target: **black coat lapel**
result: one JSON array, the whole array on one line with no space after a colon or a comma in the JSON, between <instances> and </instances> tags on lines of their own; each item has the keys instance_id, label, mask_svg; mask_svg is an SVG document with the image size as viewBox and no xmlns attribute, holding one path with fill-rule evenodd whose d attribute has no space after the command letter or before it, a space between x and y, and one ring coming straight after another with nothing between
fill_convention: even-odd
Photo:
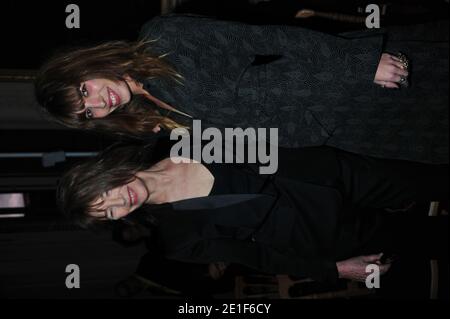
<instances>
[{"instance_id":1,"label":"black coat lapel","mask_svg":"<svg viewBox=\"0 0 450 319\"><path fill-rule=\"evenodd\" d=\"M233 205L246 201L256 199L266 195L258 194L226 194L224 195L215 195L195 198L178 201L172 203L174 210L194 210L211 209L215 209Z\"/></svg>"}]
</instances>

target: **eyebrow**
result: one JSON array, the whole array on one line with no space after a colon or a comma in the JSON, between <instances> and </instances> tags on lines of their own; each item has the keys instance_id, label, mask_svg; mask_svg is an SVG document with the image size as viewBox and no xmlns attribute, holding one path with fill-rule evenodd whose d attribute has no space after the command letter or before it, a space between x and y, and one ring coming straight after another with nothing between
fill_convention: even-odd
<instances>
[{"instance_id":1,"label":"eyebrow","mask_svg":"<svg viewBox=\"0 0 450 319\"><path fill-rule=\"evenodd\" d=\"M79 111L73 112L76 114L80 114L85 113L87 108L85 106L84 109L83 109Z\"/></svg>"},{"instance_id":2,"label":"eyebrow","mask_svg":"<svg viewBox=\"0 0 450 319\"><path fill-rule=\"evenodd\" d=\"M103 210L104 214L104 217L109 220L112 220L112 209L109 207ZM109 215L108 213L109 211Z\"/></svg>"},{"instance_id":3,"label":"eyebrow","mask_svg":"<svg viewBox=\"0 0 450 319\"><path fill-rule=\"evenodd\" d=\"M84 86L86 85L82 82L83 83L79 83L81 84L79 85L77 90L81 98L83 98L82 88L84 84Z\"/></svg>"},{"instance_id":4,"label":"eyebrow","mask_svg":"<svg viewBox=\"0 0 450 319\"><path fill-rule=\"evenodd\" d=\"M87 107L85 106L84 97L81 91L81 88L83 84L82 82L76 90L78 93L80 99L83 103L82 102L83 109L79 111L73 112L76 114L80 114L86 111Z\"/></svg>"}]
</instances>

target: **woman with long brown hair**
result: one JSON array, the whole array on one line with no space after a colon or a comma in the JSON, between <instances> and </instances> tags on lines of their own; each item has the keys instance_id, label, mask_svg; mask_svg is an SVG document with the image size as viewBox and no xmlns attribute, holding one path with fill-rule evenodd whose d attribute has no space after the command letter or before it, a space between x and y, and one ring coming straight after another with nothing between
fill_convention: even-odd
<instances>
[{"instance_id":1,"label":"woman with long brown hair","mask_svg":"<svg viewBox=\"0 0 450 319\"><path fill-rule=\"evenodd\" d=\"M337 37L297 27L279 26L255 26L206 18L174 15L154 18L143 27L140 40L136 43L112 42L95 47L69 51L51 59L42 68L36 81L36 93L41 106L62 124L75 128L92 129L141 138L177 127L191 127L192 119L200 119L203 127L231 128L238 127L278 127L279 145L289 147L328 145L357 153L380 157L415 160L426 162L448 162L448 31L444 31L444 40L427 42L420 30L416 33L368 30Z\"/></svg>"},{"instance_id":2,"label":"woman with long brown hair","mask_svg":"<svg viewBox=\"0 0 450 319\"><path fill-rule=\"evenodd\" d=\"M155 122L168 129L181 126L168 117L160 115L158 111L148 99L147 92L139 86L137 79L160 78L180 82L182 77L160 57L156 57L145 52L149 43L143 42L129 43L120 41L116 41L89 48L81 49L59 55L43 66L36 83L39 102L54 118L64 125L74 128L94 129L134 136L144 134L155 127Z\"/></svg>"}]
</instances>

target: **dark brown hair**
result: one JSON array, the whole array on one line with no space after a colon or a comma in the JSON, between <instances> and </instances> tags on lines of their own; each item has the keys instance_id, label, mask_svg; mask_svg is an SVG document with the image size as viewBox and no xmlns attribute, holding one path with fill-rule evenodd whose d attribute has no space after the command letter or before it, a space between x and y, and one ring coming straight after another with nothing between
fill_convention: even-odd
<instances>
[{"instance_id":1,"label":"dark brown hair","mask_svg":"<svg viewBox=\"0 0 450 319\"><path fill-rule=\"evenodd\" d=\"M38 102L51 117L59 123L69 127L100 131L137 137L151 133L152 129L158 124L164 128L169 129L182 126L169 118L160 114L159 108L142 95L134 95L130 102L116 110L105 118L93 119L87 119L83 111L80 115L76 113L84 108L82 98L79 89L81 83L90 79L103 78L115 81L123 81L126 75L137 81L145 79L162 78L180 83L182 77L170 66L165 62L163 56L154 56L148 51L150 41L129 42L121 41L114 41L88 48L72 49L54 56L42 66L35 80L35 91Z\"/></svg>"},{"instance_id":2,"label":"dark brown hair","mask_svg":"<svg viewBox=\"0 0 450 319\"><path fill-rule=\"evenodd\" d=\"M148 168L157 161L151 152L152 147L149 145L125 145L115 144L110 147L95 157L73 167L63 175L58 184L57 193L57 201L60 209L66 217L76 224L84 228L94 228L105 223L95 217L89 215L89 212L96 211L98 206L93 205L94 201L103 193L116 187L124 185L132 181L137 173Z\"/></svg>"}]
</instances>

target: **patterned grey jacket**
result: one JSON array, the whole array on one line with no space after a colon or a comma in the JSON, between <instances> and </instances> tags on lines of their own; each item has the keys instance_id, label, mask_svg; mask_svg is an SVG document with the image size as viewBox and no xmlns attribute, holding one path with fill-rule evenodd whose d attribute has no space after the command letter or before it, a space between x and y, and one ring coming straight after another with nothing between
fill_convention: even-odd
<instances>
[{"instance_id":1,"label":"patterned grey jacket","mask_svg":"<svg viewBox=\"0 0 450 319\"><path fill-rule=\"evenodd\" d=\"M158 40L149 44L149 51L157 55L168 54L165 58L184 78L183 85L158 79L145 80L145 88L152 94L172 106L201 120L203 127L277 127L279 131L279 144L288 147L329 145L350 151L373 156L432 162L448 162L448 44L442 43L432 55L442 64L447 76L446 87L442 80L446 74L438 74L434 89L413 80L410 89L394 90L382 89L373 82L381 54L387 49L401 50L419 67L421 59L428 63L430 48L412 41L412 47L403 41L401 46L387 45L384 32L368 30L339 37L297 27L281 26L255 26L236 22L220 21L204 17L170 15L155 18L145 24L141 32L141 39ZM442 96L436 98L435 91L441 91ZM414 72L422 71L418 68Z\"/></svg>"}]
</instances>

